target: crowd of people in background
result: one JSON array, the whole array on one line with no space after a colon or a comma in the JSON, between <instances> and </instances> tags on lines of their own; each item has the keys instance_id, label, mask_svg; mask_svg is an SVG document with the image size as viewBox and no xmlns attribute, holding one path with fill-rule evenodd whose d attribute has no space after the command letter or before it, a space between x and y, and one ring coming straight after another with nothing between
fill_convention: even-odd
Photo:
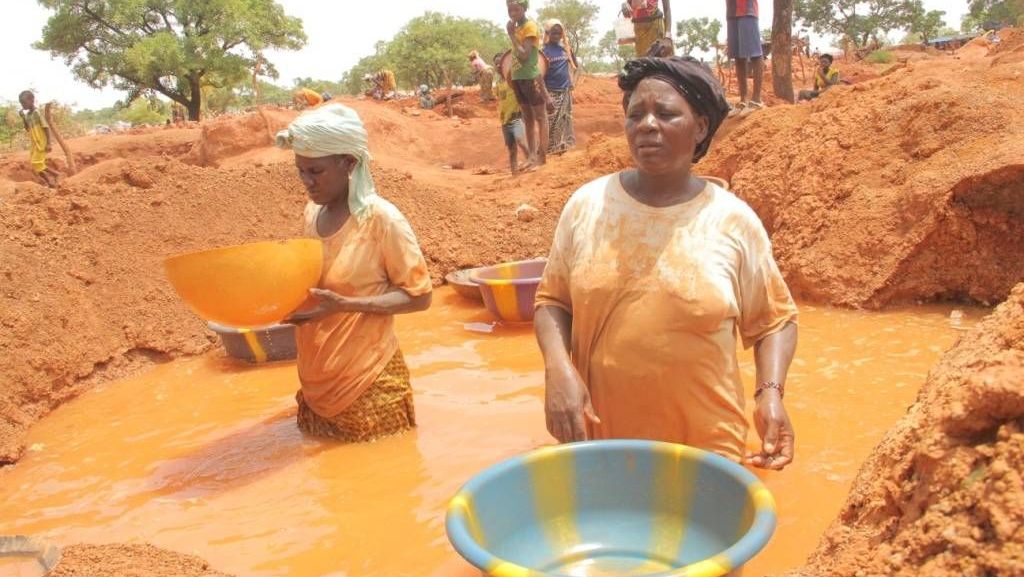
<instances>
[{"instance_id":1,"label":"crowd of people in background","mask_svg":"<svg viewBox=\"0 0 1024 577\"><path fill-rule=\"evenodd\" d=\"M576 146L573 99L579 64L565 25L558 19L545 20L542 26L527 16L530 0L506 0L509 50L495 55L490 63L475 49L468 54L469 69L479 87L479 100L485 104L495 102L512 173L536 170L546 163L548 155L562 154ZM735 64L739 100L729 108L728 116L746 115L763 108L764 52L759 24L758 0L726 0L726 19L728 54ZM659 0L628 0L621 5L622 16L631 20L634 32L634 50L637 57L672 57L676 51ZM46 155L50 150L49 128L44 117L34 106L34 95L26 90L21 96L22 118L31 143L31 162L34 173L48 186L55 186L57 173L46 165ZM400 96L395 72L385 68L363 76L365 96L376 100L391 100ZM799 91L799 101L812 100L841 81L832 55L821 55L812 88ZM299 110L318 107L333 98L329 93L302 87L292 93L292 105ZM415 93L422 109L433 109L439 102L428 85L422 84ZM188 112L179 103L172 103L172 122L177 125L185 121ZM519 163L520 152L525 162Z\"/></svg>"}]
</instances>

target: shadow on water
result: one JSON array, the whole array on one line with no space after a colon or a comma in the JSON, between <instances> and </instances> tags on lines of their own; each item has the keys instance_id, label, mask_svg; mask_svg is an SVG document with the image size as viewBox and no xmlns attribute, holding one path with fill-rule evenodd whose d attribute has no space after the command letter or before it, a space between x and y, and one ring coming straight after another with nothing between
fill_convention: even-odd
<instances>
[{"instance_id":1,"label":"shadow on water","mask_svg":"<svg viewBox=\"0 0 1024 577\"><path fill-rule=\"evenodd\" d=\"M318 454L333 444L303 436L295 424L295 410L291 409L277 414L220 438L183 457L160 462L155 468L151 477L152 491L158 495L188 498L213 495L249 484L301 460Z\"/></svg>"}]
</instances>

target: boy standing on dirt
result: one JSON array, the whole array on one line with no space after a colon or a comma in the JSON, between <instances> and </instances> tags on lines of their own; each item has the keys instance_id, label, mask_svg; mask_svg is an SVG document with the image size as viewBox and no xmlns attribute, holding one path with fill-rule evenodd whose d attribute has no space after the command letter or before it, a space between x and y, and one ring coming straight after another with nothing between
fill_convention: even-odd
<instances>
[{"instance_id":1,"label":"boy standing on dirt","mask_svg":"<svg viewBox=\"0 0 1024 577\"><path fill-rule=\"evenodd\" d=\"M546 108L548 97L541 78L540 63L540 31L537 23L525 17L529 4L529 0L507 0L507 11L509 18L506 29L512 44L512 55L514 59L511 75L511 84L522 113L529 150L529 161L528 170L545 164L549 128Z\"/></svg>"},{"instance_id":2,"label":"boy standing on dirt","mask_svg":"<svg viewBox=\"0 0 1024 577\"><path fill-rule=\"evenodd\" d=\"M526 139L524 125L519 104L513 91L506 82L502 75L498 73L494 90L498 106L498 110L504 141L508 152L510 167L512 174L518 174L518 150L522 149L525 155L530 155ZM496 69L500 68L501 53L494 56L494 65Z\"/></svg>"},{"instance_id":3,"label":"boy standing on dirt","mask_svg":"<svg viewBox=\"0 0 1024 577\"><path fill-rule=\"evenodd\" d=\"M22 108L20 112L30 143L30 161L33 172L43 180L46 186L52 188L56 186L59 176L57 172L47 166L47 153L52 151L49 126L43 115L35 106L33 92L26 90L19 93L19 101Z\"/></svg>"}]
</instances>

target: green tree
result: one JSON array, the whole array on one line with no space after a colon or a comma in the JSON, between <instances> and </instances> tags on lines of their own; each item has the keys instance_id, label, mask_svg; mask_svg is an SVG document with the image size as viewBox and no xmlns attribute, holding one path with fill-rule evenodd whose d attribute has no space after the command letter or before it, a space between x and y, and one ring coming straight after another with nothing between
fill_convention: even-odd
<instances>
[{"instance_id":1,"label":"green tree","mask_svg":"<svg viewBox=\"0 0 1024 577\"><path fill-rule=\"evenodd\" d=\"M0 103L0 140L8 149L12 148L14 139L24 130L23 124L18 112L20 105L10 102Z\"/></svg>"},{"instance_id":2,"label":"green tree","mask_svg":"<svg viewBox=\"0 0 1024 577\"><path fill-rule=\"evenodd\" d=\"M962 22L963 31L972 31L995 28L1000 26L1013 25L1024 25L1024 0L968 0L969 9Z\"/></svg>"},{"instance_id":3,"label":"green tree","mask_svg":"<svg viewBox=\"0 0 1024 577\"><path fill-rule=\"evenodd\" d=\"M632 46L618 44L618 40L614 30L609 30L601 39L598 44L598 54L604 63L610 63L612 67L611 72L617 72L622 69L626 60L634 57L634 51ZM589 72L607 71L602 68L600 70L587 66Z\"/></svg>"},{"instance_id":4,"label":"green tree","mask_svg":"<svg viewBox=\"0 0 1024 577\"><path fill-rule=\"evenodd\" d=\"M713 49L718 42L722 26L721 21L705 17L689 18L676 23L676 45L683 55L689 55L695 50L707 52Z\"/></svg>"},{"instance_id":5,"label":"green tree","mask_svg":"<svg viewBox=\"0 0 1024 577\"><path fill-rule=\"evenodd\" d=\"M919 36L924 43L939 36L941 31L945 25L943 18L946 12L937 10L925 11L922 9L913 19L907 29L911 34L915 34Z\"/></svg>"},{"instance_id":6,"label":"green tree","mask_svg":"<svg viewBox=\"0 0 1024 577\"><path fill-rule=\"evenodd\" d=\"M299 49L306 41L300 19L287 16L281 6L272 0L38 0L41 5L54 12L43 29L42 39L34 46L63 58L79 79L96 88L110 85L129 92L130 101L142 91L151 90L185 106L191 120L198 120L201 114L203 87L225 88L247 80L256 63L256 55L267 49ZM274 77L277 71L264 58L260 69L263 75Z\"/></svg>"},{"instance_id":7,"label":"green tree","mask_svg":"<svg viewBox=\"0 0 1024 577\"><path fill-rule=\"evenodd\" d=\"M929 37L930 40L941 37L958 35L962 32L955 28L943 24L933 35ZM900 44L919 44L925 40L920 33L909 32L900 40Z\"/></svg>"},{"instance_id":8,"label":"green tree","mask_svg":"<svg viewBox=\"0 0 1024 577\"><path fill-rule=\"evenodd\" d=\"M550 0L547 4L538 10L538 16L541 22L552 18L561 20L573 51L578 56L585 56L591 49L591 45L595 32L594 25L600 10L599 6L586 0Z\"/></svg>"},{"instance_id":9,"label":"green tree","mask_svg":"<svg viewBox=\"0 0 1024 577\"><path fill-rule=\"evenodd\" d=\"M155 97L149 98L137 98L120 111L119 119L128 122L134 126L149 124L163 124L170 116L170 109L166 102L164 102Z\"/></svg>"},{"instance_id":10,"label":"green tree","mask_svg":"<svg viewBox=\"0 0 1024 577\"><path fill-rule=\"evenodd\" d=\"M794 0L794 16L808 27L820 34L832 34L847 38L859 46L865 46L871 39L878 41L890 31L909 27L914 18L923 10L921 0L871 0L867 1L851 0Z\"/></svg>"},{"instance_id":11,"label":"green tree","mask_svg":"<svg viewBox=\"0 0 1024 577\"><path fill-rule=\"evenodd\" d=\"M410 87L423 84L438 86L454 83L471 84L475 79L467 57L471 50L477 50L487 61L496 53L508 49L509 41L505 32L493 23L482 19L468 19L435 12L427 13L408 22L390 42L378 42L375 48L375 54L363 58L343 76L341 83L347 92L358 93L364 89L362 76L386 68L393 70L400 86Z\"/></svg>"}]
</instances>

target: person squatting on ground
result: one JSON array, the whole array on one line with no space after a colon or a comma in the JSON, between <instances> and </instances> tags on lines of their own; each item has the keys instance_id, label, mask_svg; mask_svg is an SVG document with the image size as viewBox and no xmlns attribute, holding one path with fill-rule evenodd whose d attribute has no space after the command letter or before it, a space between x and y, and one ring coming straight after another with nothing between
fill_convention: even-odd
<instances>
[{"instance_id":1,"label":"person squatting on ground","mask_svg":"<svg viewBox=\"0 0 1024 577\"><path fill-rule=\"evenodd\" d=\"M497 98L498 112L503 138L508 154L511 173L516 175L519 171L518 160L518 150L522 150L526 158L530 155L525 135L525 130L520 108L514 92L499 73L495 87L495 93ZM494 66L499 68L502 54L498 53L494 57Z\"/></svg>"},{"instance_id":2,"label":"person squatting on ground","mask_svg":"<svg viewBox=\"0 0 1024 577\"><path fill-rule=\"evenodd\" d=\"M732 110L729 115L752 112L765 107L762 100L762 90L764 70L763 51L760 33L758 4L758 0L726 0L727 12L727 40L729 57L734 59L740 101ZM749 100L748 96L748 77L753 74L753 92Z\"/></svg>"},{"instance_id":3,"label":"person squatting on ground","mask_svg":"<svg viewBox=\"0 0 1024 577\"><path fill-rule=\"evenodd\" d=\"M276 136L277 145L294 150L296 166L309 197L304 214L305 236L323 240L324 265L319 287L310 291L315 305L306 305L284 321L296 324L297 366L301 387L296 395L298 427L305 433L350 442L363 442L404 431L415 426L412 387L393 325L393 315L426 310L431 304L432 285L427 266L410 224L396 207L378 195L370 173L366 131L356 111L337 103L329 103L301 115Z\"/></svg>"},{"instance_id":4,"label":"person squatting on ground","mask_svg":"<svg viewBox=\"0 0 1024 577\"><path fill-rule=\"evenodd\" d=\"M729 108L719 82L699 62L689 57L631 59L619 78L625 112L625 131L635 167L585 184L572 195L561 215L536 299L535 330L545 365L545 412L548 431L561 442L614 438L646 439L682 443L765 468L782 469L793 459L794 433L782 402L785 378L797 344L797 309L774 259L768 235L753 209L734 195L692 174L693 164L705 155ZM755 351L756 379L754 423L762 441L760 451L744 454L748 426L744 414L745 401L736 352L736 336Z\"/></svg>"},{"instance_id":5,"label":"person squatting on ground","mask_svg":"<svg viewBox=\"0 0 1024 577\"><path fill-rule=\"evenodd\" d=\"M494 68L482 59L477 51L474 50L469 53L469 60L472 67L477 78L480 89L480 98L482 102L490 102L495 100L492 90L495 75Z\"/></svg>"},{"instance_id":6,"label":"person squatting on ground","mask_svg":"<svg viewBox=\"0 0 1024 577\"><path fill-rule=\"evenodd\" d=\"M323 96L318 92L308 88L300 88L293 93L293 102L299 110L303 110L307 108L312 108L321 105L324 101Z\"/></svg>"},{"instance_id":7,"label":"person squatting on ground","mask_svg":"<svg viewBox=\"0 0 1024 577\"><path fill-rule=\"evenodd\" d=\"M536 23L525 16L529 5L529 0L507 0L507 11L509 18L506 29L512 43L513 63L510 81L522 112L529 149L527 170L545 164L548 144L548 119L546 111L550 100L541 77L539 58L540 50L540 32Z\"/></svg>"},{"instance_id":8,"label":"person squatting on ground","mask_svg":"<svg viewBox=\"0 0 1024 577\"><path fill-rule=\"evenodd\" d=\"M576 58L566 37L563 24L558 19L550 19L544 22L545 36L543 52L549 64L544 77L545 87L553 105L553 110L548 113L549 132L547 154L561 154L574 147L576 143L573 124L573 81L577 65Z\"/></svg>"},{"instance_id":9,"label":"person squatting on ground","mask_svg":"<svg viewBox=\"0 0 1024 577\"><path fill-rule=\"evenodd\" d=\"M30 148L30 162L33 174L40 178L47 187L53 188L58 184L59 172L47 166L47 154L52 151L52 144L49 126L44 116L36 106L34 93L26 89L19 94L19 102L22 109L20 115L29 140Z\"/></svg>"},{"instance_id":10,"label":"person squatting on ground","mask_svg":"<svg viewBox=\"0 0 1024 577\"><path fill-rule=\"evenodd\" d=\"M426 84L421 84L418 90L419 102L420 108L425 109L433 109L436 105L436 101L432 95L430 89Z\"/></svg>"},{"instance_id":11,"label":"person squatting on ground","mask_svg":"<svg viewBox=\"0 0 1024 577\"><path fill-rule=\"evenodd\" d=\"M841 79L838 69L833 64L833 57L829 54L824 54L819 57L820 68L816 69L813 90L801 90L798 95L798 100L802 101L815 99L824 91L840 83Z\"/></svg>"},{"instance_id":12,"label":"person squatting on ground","mask_svg":"<svg viewBox=\"0 0 1024 577\"><path fill-rule=\"evenodd\" d=\"M629 0L621 5L621 14L633 21L635 40L634 38L635 56L640 57L647 56L651 46L657 41L666 36L666 27L664 15L660 9L658 0Z\"/></svg>"}]
</instances>

